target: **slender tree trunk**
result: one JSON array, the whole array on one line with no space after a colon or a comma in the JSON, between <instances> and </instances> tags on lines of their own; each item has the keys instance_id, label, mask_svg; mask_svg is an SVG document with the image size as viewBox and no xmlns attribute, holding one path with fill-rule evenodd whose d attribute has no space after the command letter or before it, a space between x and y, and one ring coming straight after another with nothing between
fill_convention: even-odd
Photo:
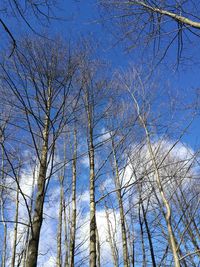
<instances>
[{"instance_id":1,"label":"slender tree trunk","mask_svg":"<svg viewBox=\"0 0 200 267\"><path fill-rule=\"evenodd\" d=\"M66 203L64 199L63 213L64 211L64 226L65 234L64 232L65 238L65 260L64 267L69 267L69 248L68 235L67 220L66 207Z\"/></svg>"},{"instance_id":2,"label":"slender tree trunk","mask_svg":"<svg viewBox=\"0 0 200 267\"><path fill-rule=\"evenodd\" d=\"M63 211L63 204L64 194L63 183L64 177L65 176L61 175L60 180L60 197L59 212L59 216L58 221L59 221L58 225L57 236L57 256L56 265L57 267L61 267L62 265L62 221L63 215L62 217Z\"/></svg>"},{"instance_id":3,"label":"slender tree trunk","mask_svg":"<svg viewBox=\"0 0 200 267\"><path fill-rule=\"evenodd\" d=\"M24 245L23 256L23 267L26 267L27 253L27 246L29 238L30 232L30 227L28 227L26 234ZM33 209L34 193L35 182L36 176L35 177L36 173L35 175L36 171L36 169L35 167L33 174L33 178L31 190L31 195L30 210L29 208L31 216L32 218ZM29 223L30 225L30 222Z\"/></svg>"},{"instance_id":4,"label":"slender tree trunk","mask_svg":"<svg viewBox=\"0 0 200 267\"><path fill-rule=\"evenodd\" d=\"M126 220L127 235L130 251L130 266L134 267L135 265L135 232L134 227L135 223L133 214L134 212L133 201L132 197L133 196L129 197L129 210L131 211L130 214L130 221L129 226Z\"/></svg>"},{"instance_id":5,"label":"slender tree trunk","mask_svg":"<svg viewBox=\"0 0 200 267\"><path fill-rule=\"evenodd\" d=\"M15 267L16 250L17 242L18 225L18 221L19 205L19 188L17 188L16 200L16 204L15 219L14 233L13 246L12 252L11 267ZM18 179L18 177L15 178Z\"/></svg>"},{"instance_id":6,"label":"slender tree trunk","mask_svg":"<svg viewBox=\"0 0 200 267\"><path fill-rule=\"evenodd\" d=\"M154 252L152 240L151 234L148 223L145 210L144 211L144 206L142 202L141 204L143 215L144 221L147 233L149 244L150 250L152 261L152 266L155 267L156 267L155 255Z\"/></svg>"},{"instance_id":7,"label":"slender tree trunk","mask_svg":"<svg viewBox=\"0 0 200 267\"><path fill-rule=\"evenodd\" d=\"M76 128L74 131L74 152L72 166L72 219L71 223L70 240L70 253L69 257L70 261L69 264L70 267L74 267L74 263L75 247L76 228L76 218L77 214L76 205L76 171L77 153L77 137Z\"/></svg>"},{"instance_id":8,"label":"slender tree trunk","mask_svg":"<svg viewBox=\"0 0 200 267\"><path fill-rule=\"evenodd\" d=\"M155 158L154 154L149 137L149 135L147 132L147 139L149 150L154 167L156 176L157 183L164 205L166 209L165 216L166 223L167 225L168 233L170 244L172 250L174 261L175 267L180 267L179 257L178 256L176 240L174 235L171 223L171 208L167 199L164 192L161 181L159 172Z\"/></svg>"},{"instance_id":9,"label":"slender tree trunk","mask_svg":"<svg viewBox=\"0 0 200 267\"><path fill-rule=\"evenodd\" d=\"M127 241L126 230L125 219L123 202L120 186L121 188L120 182L120 178L118 165L117 161L113 138L112 140L112 146L114 162L115 174L115 181L116 187L118 190L116 191L117 195L118 203L119 205L120 217L121 231L122 237L123 255L124 267L129 267L128 250Z\"/></svg>"},{"instance_id":10,"label":"slender tree trunk","mask_svg":"<svg viewBox=\"0 0 200 267\"><path fill-rule=\"evenodd\" d=\"M41 228L43 220L43 209L45 194L45 184L46 180L47 164L48 149L49 129L49 125L50 121L49 117L50 113L50 97L49 95L47 102L47 114L45 118L44 128L43 133L43 144L41 153L40 164L39 173L37 183L37 193L35 203L35 207L34 211L32 224L31 235L28 245L26 267L36 267L37 265L38 252L40 233Z\"/></svg>"},{"instance_id":11,"label":"slender tree trunk","mask_svg":"<svg viewBox=\"0 0 200 267\"><path fill-rule=\"evenodd\" d=\"M114 242L114 237L112 237L112 234L110 225L109 212L106 201L105 202L105 209L106 217L108 232L108 238L111 250L112 257L113 261L113 265L114 267L118 267L118 263L117 256L115 251Z\"/></svg>"},{"instance_id":12,"label":"slender tree trunk","mask_svg":"<svg viewBox=\"0 0 200 267\"><path fill-rule=\"evenodd\" d=\"M4 209L4 203L2 197L1 198L0 202L1 208L1 218L3 225L3 243L2 254L2 258L1 267L6 267L6 260L7 244L7 223L5 222Z\"/></svg>"},{"instance_id":13,"label":"slender tree trunk","mask_svg":"<svg viewBox=\"0 0 200 267\"><path fill-rule=\"evenodd\" d=\"M173 254L174 262L174 266L176 267L180 267L180 263L178 254L177 249L176 239L172 228L171 221L171 208L164 191L162 184L158 166L157 167L156 157L152 147L152 143L151 143L149 131L146 123L146 119L142 116L139 105L134 95L134 94L129 91L133 99L138 116L139 120L141 124L144 129L146 137L148 150L151 158L155 173L156 181L158 188L160 194L166 210L165 213L165 219L167 226L170 245Z\"/></svg>"},{"instance_id":14,"label":"slender tree trunk","mask_svg":"<svg viewBox=\"0 0 200 267\"><path fill-rule=\"evenodd\" d=\"M158 267L166 266L166 264L164 263L164 259L166 263L166 261L169 248L169 245L167 244L166 248L162 257L159 263L158 262Z\"/></svg>"},{"instance_id":15,"label":"slender tree trunk","mask_svg":"<svg viewBox=\"0 0 200 267\"><path fill-rule=\"evenodd\" d=\"M139 204L139 219L140 231L141 235L142 249L143 260L142 265L144 267L146 267L147 263L146 265L146 259L145 244L144 237L143 222L141 216L141 204Z\"/></svg>"},{"instance_id":16,"label":"slender tree trunk","mask_svg":"<svg viewBox=\"0 0 200 267\"><path fill-rule=\"evenodd\" d=\"M7 243L7 223L5 222L4 207L3 191L4 191L2 186L0 200L0 204L1 218L3 225L3 245L2 250L1 263L1 267L5 267L6 265L6 261ZM2 146L1 152L2 156L1 169L1 174L2 182L4 182L4 151Z\"/></svg>"},{"instance_id":17,"label":"slender tree trunk","mask_svg":"<svg viewBox=\"0 0 200 267\"><path fill-rule=\"evenodd\" d=\"M90 267L97 267L96 262L97 258L96 251L96 212L95 193L95 169L94 154L93 133L92 117L93 109L92 103L90 103L89 98L88 92L86 92L86 106L88 125L88 150L89 158L90 178Z\"/></svg>"},{"instance_id":18,"label":"slender tree trunk","mask_svg":"<svg viewBox=\"0 0 200 267\"><path fill-rule=\"evenodd\" d=\"M126 220L126 227L127 235L127 239L130 251L129 256L130 259L129 260L130 266L134 267L135 263L135 257L134 252L135 254L134 242L134 238L131 238L131 234ZM133 223L132 219L130 223L132 224Z\"/></svg>"},{"instance_id":19,"label":"slender tree trunk","mask_svg":"<svg viewBox=\"0 0 200 267\"><path fill-rule=\"evenodd\" d=\"M91 125L91 122L89 122L90 135L89 140L89 152L90 172L90 267L96 267L96 212L95 193L95 181L94 162L94 155L93 136Z\"/></svg>"},{"instance_id":20,"label":"slender tree trunk","mask_svg":"<svg viewBox=\"0 0 200 267\"><path fill-rule=\"evenodd\" d=\"M154 251L152 239L151 234L149 227L149 226L146 214L147 212L145 211L143 203L141 198L140 197L141 201L141 205L143 216L146 229L149 243L150 250L152 261L152 266L155 267L156 267L156 264Z\"/></svg>"},{"instance_id":21,"label":"slender tree trunk","mask_svg":"<svg viewBox=\"0 0 200 267\"><path fill-rule=\"evenodd\" d=\"M99 236L98 229L96 226L96 238L97 248L96 247L97 254L97 267L100 267L101 265L101 260L100 245L100 241Z\"/></svg>"}]
</instances>

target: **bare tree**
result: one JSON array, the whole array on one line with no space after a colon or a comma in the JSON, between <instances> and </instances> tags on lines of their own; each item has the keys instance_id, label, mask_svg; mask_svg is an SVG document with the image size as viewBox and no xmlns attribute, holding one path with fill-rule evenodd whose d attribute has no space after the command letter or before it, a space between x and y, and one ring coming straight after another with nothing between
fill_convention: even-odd
<instances>
[{"instance_id":1,"label":"bare tree","mask_svg":"<svg viewBox=\"0 0 200 267\"><path fill-rule=\"evenodd\" d=\"M64 45L59 39L54 43L42 38L30 39L26 38L19 44L23 50L17 49L10 59L4 58L1 63L2 108L7 116L0 116L1 171L0 198L2 240L1 253L2 267L11 266L35 267L41 264L52 262L59 267L69 267L87 265L94 267L108 264L130 266L198 266L200 233L198 228L200 220L199 213L199 152L191 149L181 142L181 138L187 133L188 126L184 127L181 121L172 123L171 114L172 110L160 103L162 110L152 102L157 100L157 92L148 75L143 75L134 67L125 72L115 70L111 83L109 66L97 58L83 40L84 50ZM42 239L45 220L51 223L53 232L49 242L50 251L43 253L43 249L38 247L47 241ZM53 214L55 206L55 216L48 211L50 192L53 192ZM28 194L23 188L23 179L30 179ZM187 120L192 121L195 113L180 111L189 114ZM109 254L105 259L104 248L109 249ZM162 113L167 112L167 117L162 118ZM121 6L129 3L115 3ZM12 116L6 111L12 109ZM25 173L30 167L30 173ZM13 235L9 235L10 228Z\"/></svg>"},{"instance_id":2,"label":"bare tree","mask_svg":"<svg viewBox=\"0 0 200 267\"><path fill-rule=\"evenodd\" d=\"M6 262L7 244L7 222L5 216L5 202L4 189L5 188L1 187L1 194L0 201L1 209L1 221L3 224L3 242L2 257L1 255L2 261L1 266L4 267L6 266ZM4 151L2 147L1 149L2 153L1 158L1 180L3 185L5 175L4 172L4 163L5 165L4 158Z\"/></svg>"},{"instance_id":3,"label":"bare tree","mask_svg":"<svg viewBox=\"0 0 200 267\"><path fill-rule=\"evenodd\" d=\"M20 191L18 187L17 186L16 199L15 205L16 205L15 215L14 222L15 220L14 232L13 245L12 252L11 267L15 267L16 253L17 243L18 227L19 211L19 197ZM18 183L19 183L20 173L20 168L19 166L19 171L17 173L17 178L16 176L17 182Z\"/></svg>"},{"instance_id":4,"label":"bare tree","mask_svg":"<svg viewBox=\"0 0 200 267\"><path fill-rule=\"evenodd\" d=\"M63 266L62 265L62 229L63 215L64 197L64 183L65 165L59 177L60 187L60 195L59 212L58 222L57 239L57 258L56 265L59 267ZM66 148L66 146L64 146L64 151Z\"/></svg>"},{"instance_id":5,"label":"bare tree","mask_svg":"<svg viewBox=\"0 0 200 267\"><path fill-rule=\"evenodd\" d=\"M88 136L88 150L90 169L90 265L91 267L95 267L96 265L97 258L96 247L97 246L96 239L96 214L95 193L95 172L94 151L94 138L93 134L94 126L94 116L93 118L94 110L94 97L93 92L89 91L92 89L87 85L91 83L90 77L86 76L83 84L85 91L84 89L85 96L84 94L85 99L84 99L87 118Z\"/></svg>"},{"instance_id":6,"label":"bare tree","mask_svg":"<svg viewBox=\"0 0 200 267\"><path fill-rule=\"evenodd\" d=\"M132 0L128 1L114 1L116 0L107 1L101 0L103 1L98 1L103 8L104 12L102 16L105 24L109 20L109 25L112 29L113 35L117 38L117 42L127 40L127 49L131 50L142 45L148 46L152 49L153 55L158 57L160 62L165 57L169 49L174 48L173 44L177 41L177 60L180 61L185 47L190 45L188 40L193 41L193 48L195 43L197 44L195 37L199 37L200 22L199 13L199 3L192 1L167 1L169 0L161 1L136 1Z\"/></svg>"},{"instance_id":7,"label":"bare tree","mask_svg":"<svg viewBox=\"0 0 200 267\"><path fill-rule=\"evenodd\" d=\"M24 54L17 52L11 63L13 73L11 74L4 64L2 67L5 74L4 79L10 92L16 97L18 107L24 112L29 132L32 142L39 164L39 168L37 180L37 192L35 201L33 218L30 222L31 228L31 233L28 244L26 266L37 266L39 238L43 219L43 209L45 196L49 182L54 166L54 161L55 145L58 138L64 127L70 120L70 115L67 111L69 102L68 99L70 94L70 101L76 101L76 92L72 97L71 90L71 82L74 74L76 62L72 61L67 49L59 42L52 44L39 39L37 41L31 40L23 41L22 46L26 49ZM18 83L15 82L13 76L18 78Z\"/></svg>"},{"instance_id":8,"label":"bare tree","mask_svg":"<svg viewBox=\"0 0 200 267\"><path fill-rule=\"evenodd\" d=\"M155 179L154 183L150 175L143 174L148 177L148 182L145 186L150 182L150 189L152 186L152 191L155 195L157 202L159 203L160 209L165 219L165 222L167 226L167 236L169 239L169 244L173 255L174 265L177 266L181 266L182 252L178 246L178 241L176 231L177 226L173 225L173 219L176 217L173 213L173 205L171 199L172 197L177 191L184 178L181 178L176 186L173 181L175 174L165 176L169 179L164 178L165 165L169 173L171 163L168 165L166 160L173 149L179 142L185 131L182 132L176 142L168 146L167 150L162 154L162 142L158 143L158 147L156 148L154 143L152 140L152 125L150 126L150 103L146 97L146 86L143 82L143 78L139 74L137 70L130 72L126 75L120 76L120 82L125 89L129 93L132 100L134 108L138 116L139 125L144 129L145 139L146 153L148 153L149 159L149 163L151 167L151 172L154 172ZM140 195L140 203L139 212L141 233L141 237L143 241L143 250L144 262L146 261L145 250L144 235L143 222L146 228L151 255L153 264L155 265L155 259L153 250L152 239L149 229L148 222L146 217L146 213ZM168 186L169 180L173 188L173 189ZM163 155L160 160L158 154ZM180 175L180 169L177 169L177 171ZM142 219L141 212L143 213L143 221ZM185 175L188 173L187 169ZM186 160L186 161L188 165L188 160ZM181 169L183 170L183 165Z\"/></svg>"},{"instance_id":9,"label":"bare tree","mask_svg":"<svg viewBox=\"0 0 200 267\"><path fill-rule=\"evenodd\" d=\"M180 263L178 255L177 250L176 238L175 238L171 223L171 208L168 200L164 191L162 183L158 166L157 167L156 157L152 147L152 144L150 139L150 135L149 131L147 127L146 120L141 113L139 104L133 92L130 91L130 87L128 89L133 99L136 110L141 124L144 128L147 140L148 150L150 154L151 160L152 160L156 176L157 185L162 198L162 200L166 209L165 217L167 225L170 242L171 247L173 254L175 266L178 267L180 266Z\"/></svg>"},{"instance_id":10,"label":"bare tree","mask_svg":"<svg viewBox=\"0 0 200 267\"><path fill-rule=\"evenodd\" d=\"M108 232L108 239L111 249L112 257L113 261L113 265L116 267L118 267L119 266L118 261L118 257L116 249L116 242L113 231L112 232L112 228L115 226L112 225L109 217L110 217L109 213L110 213L107 205L107 201L106 200L104 201L106 216Z\"/></svg>"},{"instance_id":11,"label":"bare tree","mask_svg":"<svg viewBox=\"0 0 200 267\"><path fill-rule=\"evenodd\" d=\"M120 174L118 162L116 154L116 149L114 139L115 138L111 137L113 157L114 159L114 163L115 181L115 185L118 190L117 191L117 197L119 205L120 217L121 231L122 237L123 255L124 266L128 267L129 265L129 257L127 239L127 235L125 219L125 214L123 201L123 197L121 187L120 178Z\"/></svg>"},{"instance_id":12,"label":"bare tree","mask_svg":"<svg viewBox=\"0 0 200 267\"><path fill-rule=\"evenodd\" d=\"M70 267L74 267L75 245L76 235L76 229L77 211L76 205L77 199L76 201L77 187L77 183L76 178L77 174L76 173L77 155L77 130L75 127L74 132L74 149L72 167L72 215L71 224L70 243L70 253L69 257L70 261L69 265Z\"/></svg>"},{"instance_id":13,"label":"bare tree","mask_svg":"<svg viewBox=\"0 0 200 267\"><path fill-rule=\"evenodd\" d=\"M13 31L11 26L12 24L7 21L6 17L8 16L12 19L15 20L20 21L32 31L38 35L40 35L40 34L36 29L34 20L35 21L41 25L47 24L51 20L56 17L55 16L53 10L55 10L55 5L57 1L53 1L49 0L44 2L39 2L35 0L34 1L30 1L26 0L23 2L13 0L8 3L6 1L2 2L0 13L1 17L0 18L0 24L2 28L4 33L7 35L11 42L12 46L9 56L10 57L12 56L18 44L17 40L18 36L19 33Z\"/></svg>"}]
</instances>

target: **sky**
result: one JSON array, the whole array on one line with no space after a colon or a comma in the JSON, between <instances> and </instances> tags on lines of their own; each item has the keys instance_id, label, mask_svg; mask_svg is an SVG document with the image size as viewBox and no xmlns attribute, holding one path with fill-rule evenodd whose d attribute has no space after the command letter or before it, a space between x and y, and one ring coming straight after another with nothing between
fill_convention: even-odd
<instances>
[{"instance_id":1,"label":"sky","mask_svg":"<svg viewBox=\"0 0 200 267\"><path fill-rule=\"evenodd\" d=\"M66 22L57 21L54 25L54 31L60 33L64 38L68 39L70 34L76 38L78 36L84 34L91 34L100 41L101 45L100 52L99 51L101 57L109 61L113 69L118 68L127 68L131 64L139 65L148 63L148 56L150 59L152 50L146 49L147 58L146 63L142 58L140 50L138 49L133 50L128 53L124 50L124 42L116 44L118 40L114 38L113 32L113 28L110 28L107 23L103 26L101 22L102 20L99 16L99 12L94 0L84 1L81 0L77 1L69 0L71 1L64 1L62 8L62 16L68 18ZM200 77L199 73L200 65L200 56L198 46L194 47L192 41L188 49L184 47L183 56L188 59L177 67L176 61L177 53L177 43L174 44L167 54L166 57L160 65L156 68L155 73L160 85L165 87L169 86L172 91L178 91L178 93L184 100L184 101L189 103L195 101L195 95L192 93L198 88L200 88ZM200 130L200 118L195 119L190 128L188 134L183 137L183 141L194 148L199 146L198 140L197 142ZM198 43L198 39L195 37L191 40ZM190 61L190 56L193 59Z\"/></svg>"},{"instance_id":2,"label":"sky","mask_svg":"<svg viewBox=\"0 0 200 267\"><path fill-rule=\"evenodd\" d=\"M86 1L81 0L77 1L70 0L64 1L60 0L60 4L54 13L64 20L52 20L48 26L48 28L43 27L37 23L37 27L36 29L34 20L30 17L30 22L36 32L41 32L41 30L48 33L53 39L55 35L60 35L63 39L68 40L77 39L81 36L85 35L94 36L91 38L100 42L100 48L99 52L100 57L106 60L110 63L112 69L119 68L125 69L131 64L141 65L141 54L140 50L134 50L129 53L124 52L123 43L115 46L116 42L108 28L103 26L100 22L98 11L94 1L90 0ZM171 49L167 55L163 63L156 68L155 72L161 88L170 88L170 90L174 91L189 103L189 104L195 100L195 97L193 93L194 89L200 88L199 64L188 63L181 66L177 69L174 65L174 59L176 56L176 49ZM194 149L199 147L200 143L198 138L200 130L200 119L196 118L190 127L187 135L183 136L182 141ZM9 23L11 32L13 32L16 39L20 38L21 33L27 32L34 35L34 33L30 31L29 27L25 26L24 22L15 20L5 15L5 22ZM49 227L44 226L48 224L48 217L43 226L45 229L45 235L51 236L53 231L55 231L55 226ZM53 187L54 194L49 193L49 200L56 201L53 199L58 197L59 191ZM54 266L54 256L52 255L46 260L49 262L43 263L45 266ZM183 121L182 114L184 106L180 104L180 109L177 116L182 124ZM53 216L55 207L50 205L47 209L49 218ZM82 206L87 206L87 189L83 193ZM49 241L42 237L40 246L45 248L46 242ZM104 219L99 219L100 229L105 223ZM195 49L194 54L196 53L195 58L198 62L200 56ZM87 169L87 159L82 159L82 163ZM184 128L190 119L185 117L186 120L182 126ZM5 43L1 44L1 48L7 46L7 40ZM87 211L83 219L88 220L88 214ZM102 217L101 210L99 210L97 216ZM159 97L165 101L165 94ZM1 32L2 36L6 39L5 33ZM166 63L168 62L173 62L168 65ZM149 54L147 50L147 59Z\"/></svg>"}]
</instances>

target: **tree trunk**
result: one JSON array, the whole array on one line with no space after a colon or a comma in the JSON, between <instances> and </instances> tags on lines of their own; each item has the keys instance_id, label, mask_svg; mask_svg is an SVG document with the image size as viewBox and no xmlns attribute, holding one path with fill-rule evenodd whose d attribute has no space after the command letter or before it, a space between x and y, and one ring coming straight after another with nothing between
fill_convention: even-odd
<instances>
[{"instance_id":1,"label":"tree trunk","mask_svg":"<svg viewBox=\"0 0 200 267\"><path fill-rule=\"evenodd\" d=\"M141 205L144 221L147 233L148 240L149 244L150 250L152 261L152 266L155 267L156 267L155 255L154 252L153 244L151 234L149 227L148 221L147 218L147 211L145 211L143 202L141 196L140 197ZM140 193L141 195L141 192Z\"/></svg>"},{"instance_id":2,"label":"tree trunk","mask_svg":"<svg viewBox=\"0 0 200 267\"><path fill-rule=\"evenodd\" d=\"M155 267L156 267L155 255L154 252L152 239L151 234L148 223L145 210L144 211L144 206L142 202L141 204L143 215L144 220L147 233L149 243L151 256L152 260L152 266Z\"/></svg>"},{"instance_id":3,"label":"tree trunk","mask_svg":"<svg viewBox=\"0 0 200 267\"><path fill-rule=\"evenodd\" d=\"M29 238L31 228L30 230L30 227L28 227L26 234L24 245L23 254L23 267L26 267L27 251L27 246ZM33 176L33 180L31 190L31 199L29 211L30 211L31 217L32 217L33 210L34 194L35 181L36 177L35 174L36 170L34 168ZM29 223L30 225L30 222Z\"/></svg>"},{"instance_id":4,"label":"tree trunk","mask_svg":"<svg viewBox=\"0 0 200 267\"><path fill-rule=\"evenodd\" d=\"M175 267L180 267L180 263L177 250L177 246L175 237L173 231L171 223L171 208L167 199L165 195L161 181L159 172L155 158L155 157L151 144L148 132L146 130L147 137L148 147L154 167L155 171L157 184L165 207L166 208L165 217L166 222L167 226L169 239L171 248L173 255Z\"/></svg>"},{"instance_id":5,"label":"tree trunk","mask_svg":"<svg viewBox=\"0 0 200 267\"><path fill-rule=\"evenodd\" d=\"M4 207L3 191L4 191L2 186L1 190L0 203L1 218L3 225L3 245L1 259L1 267L5 267L6 265L6 259L7 241L7 223L5 222ZM2 154L1 171L1 177L3 183L4 181L4 152L3 147L1 150Z\"/></svg>"},{"instance_id":6,"label":"tree trunk","mask_svg":"<svg viewBox=\"0 0 200 267\"><path fill-rule=\"evenodd\" d=\"M90 178L90 267L96 267L96 257L97 259L96 252L96 213L95 192L95 173L94 152L93 136L92 115L92 105L89 101L88 96L88 91L86 96L87 100L86 106L87 110L88 128L89 135L88 138L88 150L89 158Z\"/></svg>"},{"instance_id":7,"label":"tree trunk","mask_svg":"<svg viewBox=\"0 0 200 267\"><path fill-rule=\"evenodd\" d=\"M146 267L147 266L146 259L145 244L144 238L143 223L141 216L141 205L140 203L138 208L139 210L138 216L139 214L139 219L140 231L141 235L142 249L142 254L143 258L142 267Z\"/></svg>"},{"instance_id":8,"label":"tree trunk","mask_svg":"<svg viewBox=\"0 0 200 267\"><path fill-rule=\"evenodd\" d=\"M134 253L135 255L134 241L134 237L131 238L131 234L129 229L127 221L126 222L126 227L127 235L127 239L130 251L129 256L130 259L129 260L130 266L134 267L135 263L135 257ZM134 223L131 217L131 221L130 224L133 224ZM134 232L134 227L133 230ZM132 226L133 228L133 225Z\"/></svg>"},{"instance_id":9,"label":"tree trunk","mask_svg":"<svg viewBox=\"0 0 200 267\"><path fill-rule=\"evenodd\" d=\"M7 223L5 222L4 211L4 203L2 198L2 196L0 201L1 203L0 207L1 205L1 218L3 225L3 243L2 254L2 258L1 267L6 267L6 259L7 243Z\"/></svg>"},{"instance_id":10,"label":"tree trunk","mask_svg":"<svg viewBox=\"0 0 200 267\"><path fill-rule=\"evenodd\" d=\"M66 202L64 199L63 213L64 211L64 228L65 234L64 232L65 240L65 260L64 267L69 267L69 247L68 234L67 221L66 206Z\"/></svg>"},{"instance_id":11,"label":"tree trunk","mask_svg":"<svg viewBox=\"0 0 200 267\"><path fill-rule=\"evenodd\" d=\"M32 224L31 235L28 245L26 267L36 267L37 265L38 252L40 233L41 228L43 220L43 208L45 196L45 187L46 177L47 167L48 145L49 133L49 129L50 117L49 119L50 111L50 96L47 101L47 113L45 117L45 120L43 134L43 144L41 153L40 164L39 173L37 183L37 193L35 202L35 206Z\"/></svg>"},{"instance_id":12,"label":"tree trunk","mask_svg":"<svg viewBox=\"0 0 200 267\"><path fill-rule=\"evenodd\" d=\"M74 151L72 167L72 219L71 223L70 240L70 252L69 259L70 257L69 265L70 267L74 267L74 263L75 247L76 226L76 215L77 217L76 210L76 170L77 152L77 134L75 129L74 131Z\"/></svg>"},{"instance_id":13,"label":"tree trunk","mask_svg":"<svg viewBox=\"0 0 200 267\"><path fill-rule=\"evenodd\" d=\"M111 250L112 257L113 261L113 265L114 267L118 267L118 263L117 256L115 251L114 242L114 237L112 237L111 227L110 226L109 211L105 200L105 207L106 217L108 232L108 238Z\"/></svg>"},{"instance_id":14,"label":"tree trunk","mask_svg":"<svg viewBox=\"0 0 200 267\"><path fill-rule=\"evenodd\" d=\"M96 226L96 239L97 247L96 252L97 250L97 267L101 267L101 260L100 245L100 241L99 236L98 229Z\"/></svg>"},{"instance_id":15,"label":"tree trunk","mask_svg":"<svg viewBox=\"0 0 200 267\"><path fill-rule=\"evenodd\" d=\"M90 128L90 135L89 148L89 152L90 172L90 267L96 267L96 212L95 193L95 182L94 163L94 149L93 142L92 131Z\"/></svg>"},{"instance_id":16,"label":"tree trunk","mask_svg":"<svg viewBox=\"0 0 200 267\"><path fill-rule=\"evenodd\" d=\"M170 245L173 254L174 262L174 266L176 267L180 267L180 263L177 250L177 246L171 223L171 208L166 196L163 188L159 171L159 167L157 166L156 157L152 147L152 143L151 143L149 131L146 123L146 119L142 116L138 102L133 93L129 91L131 95L135 105L139 120L145 132L147 142L147 146L152 162L154 168L157 186L166 210L165 213L165 219L167 226Z\"/></svg>"},{"instance_id":17,"label":"tree trunk","mask_svg":"<svg viewBox=\"0 0 200 267\"><path fill-rule=\"evenodd\" d=\"M16 250L17 242L17 237L18 225L18 221L19 205L19 188L17 188L16 200L16 204L15 219L14 235L13 243L12 256L11 263L11 267L15 267ZM17 176L16 178L18 178Z\"/></svg>"},{"instance_id":18,"label":"tree trunk","mask_svg":"<svg viewBox=\"0 0 200 267\"><path fill-rule=\"evenodd\" d=\"M125 217L124 210L123 201L121 193L120 177L118 165L117 161L113 138L112 141L112 146L114 162L115 174L115 183L116 187L118 190L116 191L117 195L118 203L119 205L120 217L121 231L122 237L123 255L124 267L129 267L128 251L127 240L126 232Z\"/></svg>"},{"instance_id":19,"label":"tree trunk","mask_svg":"<svg viewBox=\"0 0 200 267\"><path fill-rule=\"evenodd\" d=\"M59 216L58 221L59 221L58 225L57 236L57 256L56 265L57 267L61 267L62 265L62 221L63 205L64 192L63 187L63 179L64 179L63 175L61 175L60 180L60 197L59 212Z\"/></svg>"}]
</instances>

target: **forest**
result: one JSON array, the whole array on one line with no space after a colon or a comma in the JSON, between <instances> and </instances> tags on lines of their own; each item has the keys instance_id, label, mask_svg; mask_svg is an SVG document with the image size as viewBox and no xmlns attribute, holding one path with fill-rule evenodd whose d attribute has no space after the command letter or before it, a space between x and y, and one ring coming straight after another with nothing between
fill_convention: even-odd
<instances>
[{"instance_id":1,"label":"forest","mask_svg":"<svg viewBox=\"0 0 200 267\"><path fill-rule=\"evenodd\" d=\"M66 0L2 0L0 7L0 166L0 267L128 267L200 267L200 81L199 76L200 58L199 54L200 28L200 0L144 0L140 1L90 0L86 1Z\"/></svg>"}]
</instances>

